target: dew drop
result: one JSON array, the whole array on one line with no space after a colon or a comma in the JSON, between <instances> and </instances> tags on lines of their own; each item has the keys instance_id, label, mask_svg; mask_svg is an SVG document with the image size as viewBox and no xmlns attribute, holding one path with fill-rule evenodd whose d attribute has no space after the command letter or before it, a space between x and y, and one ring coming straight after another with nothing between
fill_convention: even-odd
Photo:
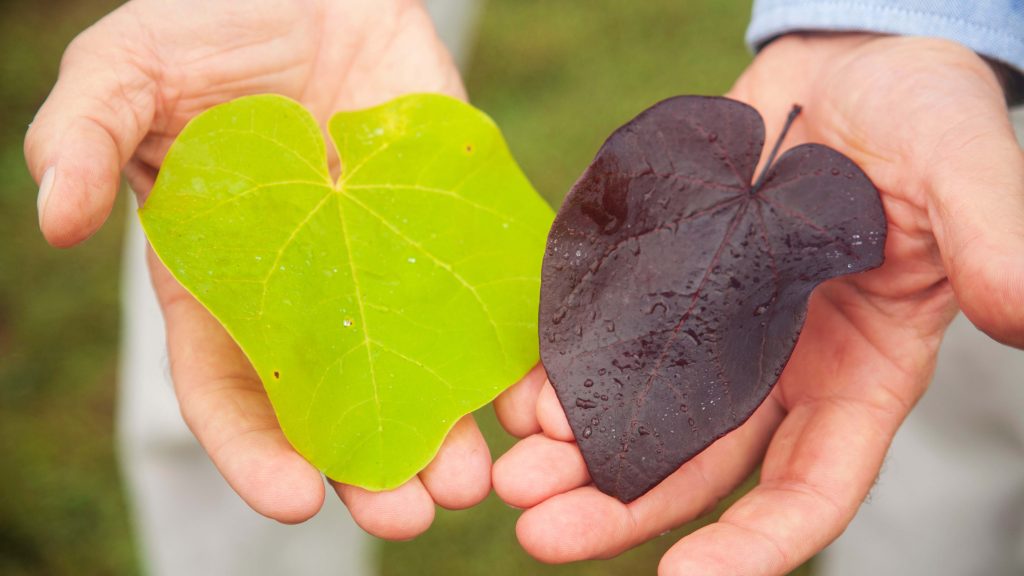
<instances>
[{"instance_id":1,"label":"dew drop","mask_svg":"<svg viewBox=\"0 0 1024 576\"><path fill-rule=\"evenodd\" d=\"M610 333L615 331L615 325L614 321L605 321L605 327L606 331Z\"/></svg>"},{"instance_id":2,"label":"dew drop","mask_svg":"<svg viewBox=\"0 0 1024 576\"><path fill-rule=\"evenodd\" d=\"M831 170L831 174L834 176L839 176L841 172L838 168L834 168Z\"/></svg>"},{"instance_id":3,"label":"dew drop","mask_svg":"<svg viewBox=\"0 0 1024 576\"><path fill-rule=\"evenodd\" d=\"M688 419L688 424L692 427L696 426L695 425L695 422L693 418L691 417L689 418Z\"/></svg>"},{"instance_id":4,"label":"dew drop","mask_svg":"<svg viewBox=\"0 0 1024 576\"><path fill-rule=\"evenodd\" d=\"M649 310L648 309L648 314L652 314L660 308L661 313L663 314L667 312L667 308L664 303L658 302L653 304Z\"/></svg>"},{"instance_id":5,"label":"dew drop","mask_svg":"<svg viewBox=\"0 0 1024 576\"><path fill-rule=\"evenodd\" d=\"M343 326L345 327L349 327L353 326L354 322L350 319L347 319L343 320Z\"/></svg>"},{"instance_id":6,"label":"dew drop","mask_svg":"<svg viewBox=\"0 0 1024 576\"><path fill-rule=\"evenodd\" d=\"M592 379L586 379L583 384L585 388L586 387L589 388L593 386L594 383Z\"/></svg>"},{"instance_id":7,"label":"dew drop","mask_svg":"<svg viewBox=\"0 0 1024 576\"><path fill-rule=\"evenodd\" d=\"M567 307L563 306L557 309L555 313L553 314L552 319L553 324L559 324L565 317L568 311Z\"/></svg>"},{"instance_id":8,"label":"dew drop","mask_svg":"<svg viewBox=\"0 0 1024 576\"><path fill-rule=\"evenodd\" d=\"M584 439L590 438L592 434L592 429L589 425L583 429L582 435Z\"/></svg>"},{"instance_id":9,"label":"dew drop","mask_svg":"<svg viewBox=\"0 0 1024 576\"><path fill-rule=\"evenodd\" d=\"M650 434L649 430L644 426L639 426L638 428L638 432L641 436L645 436Z\"/></svg>"},{"instance_id":10,"label":"dew drop","mask_svg":"<svg viewBox=\"0 0 1024 576\"><path fill-rule=\"evenodd\" d=\"M416 263L416 258L414 257L410 257L406 259L408 263Z\"/></svg>"},{"instance_id":11,"label":"dew drop","mask_svg":"<svg viewBox=\"0 0 1024 576\"><path fill-rule=\"evenodd\" d=\"M597 406L597 403L593 400L581 398L577 398L575 402L576 406L585 409L591 409Z\"/></svg>"},{"instance_id":12,"label":"dew drop","mask_svg":"<svg viewBox=\"0 0 1024 576\"><path fill-rule=\"evenodd\" d=\"M713 143L717 141L718 137L717 133L713 132L712 132L710 133L709 133L707 138L709 143Z\"/></svg>"}]
</instances>

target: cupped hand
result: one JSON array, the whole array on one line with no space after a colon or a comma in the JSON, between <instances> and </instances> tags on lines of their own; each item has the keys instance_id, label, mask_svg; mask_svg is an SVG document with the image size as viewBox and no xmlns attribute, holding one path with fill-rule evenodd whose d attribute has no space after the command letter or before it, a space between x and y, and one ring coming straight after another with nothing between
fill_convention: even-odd
<instances>
[{"instance_id":1,"label":"cupped hand","mask_svg":"<svg viewBox=\"0 0 1024 576\"><path fill-rule=\"evenodd\" d=\"M94 233L109 215L123 173L143 201L170 144L189 119L213 105L251 93L280 92L305 104L323 124L337 110L369 107L407 92L439 92L464 98L461 81L427 14L417 0L259 0L255 2L132 0L78 36L66 50L56 84L25 137L25 155L32 174L40 184L39 225L50 244L70 247ZM214 319L172 277L150 251L149 266L166 322L171 369L182 415L229 484L256 511L283 522L300 522L314 515L324 502L324 484L319 472L292 449L282 433L258 377L238 347ZM430 467L394 491L373 493L351 486L333 485L355 519L368 532L388 539L410 538L425 530L433 519L435 503L448 508L465 508L482 500L490 490L490 454L471 416L456 424Z\"/></svg>"},{"instance_id":2,"label":"cupped hand","mask_svg":"<svg viewBox=\"0 0 1024 576\"><path fill-rule=\"evenodd\" d=\"M960 307L977 327L1003 343L1024 347L1024 166L1024 158L1009 122L1002 90L986 62L965 48L943 40L852 35L788 35L765 47L728 95L753 105L766 119L769 146L794 102L805 106L784 147L814 141L838 149L860 165L880 190L889 224L885 264L877 270L825 283L812 294L805 328L789 363L770 396L744 425L719 440L644 496L626 505L594 488L554 391L538 371L498 401L499 416L513 434L528 436L494 464L495 491L509 504L526 509L516 526L519 540L529 553L546 562L562 562L612 556L711 510L761 463L760 482L713 523L679 540L662 559L659 574L776 575L792 570L834 540L850 522L875 479L896 430L929 384L943 332Z\"/></svg>"}]
</instances>

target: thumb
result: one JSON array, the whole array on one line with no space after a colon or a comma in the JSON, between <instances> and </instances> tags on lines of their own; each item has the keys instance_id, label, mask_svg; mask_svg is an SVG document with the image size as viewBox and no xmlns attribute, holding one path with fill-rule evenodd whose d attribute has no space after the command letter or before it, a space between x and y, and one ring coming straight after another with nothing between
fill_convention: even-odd
<instances>
[{"instance_id":1,"label":"thumb","mask_svg":"<svg viewBox=\"0 0 1024 576\"><path fill-rule=\"evenodd\" d=\"M972 108L969 119L951 124L938 148L936 161L931 163L930 175L926 187L929 199L929 214L948 275L960 305L967 317L980 329L1004 344L1024 349L1024 156L1015 136L1002 102L989 108Z\"/></svg>"},{"instance_id":2,"label":"thumb","mask_svg":"<svg viewBox=\"0 0 1024 576\"><path fill-rule=\"evenodd\" d=\"M38 202L40 228L49 243L58 247L68 247L86 239L101 226L109 214L118 189L120 171L150 128L156 104L157 85L139 53L139 43L127 33L122 10L113 13L79 35L67 48L61 62L58 80L30 126L24 142L25 157L30 171L40 187Z\"/></svg>"}]
</instances>

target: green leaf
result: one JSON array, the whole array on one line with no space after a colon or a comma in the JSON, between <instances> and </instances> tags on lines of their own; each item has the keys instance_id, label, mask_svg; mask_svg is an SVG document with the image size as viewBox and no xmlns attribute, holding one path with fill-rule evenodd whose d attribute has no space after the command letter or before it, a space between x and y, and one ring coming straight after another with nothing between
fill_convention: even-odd
<instances>
[{"instance_id":1,"label":"green leaf","mask_svg":"<svg viewBox=\"0 0 1024 576\"><path fill-rule=\"evenodd\" d=\"M330 175L324 141L314 118L298 103L276 95L246 97L214 108L193 119L171 147L152 192L139 214L156 254L182 284L217 317L242 348L263 381L284 432L295 448L331 479L375 490L396 488L426 466L457 419L482 406L527 372L538 361L537 320L540 265L552 213L517 167L497 127L485 114L453 98L425 94L402 97L372 109L335 114L328 130L341 159L342 175L336 184Z\"/></svg>"}]
</instances>

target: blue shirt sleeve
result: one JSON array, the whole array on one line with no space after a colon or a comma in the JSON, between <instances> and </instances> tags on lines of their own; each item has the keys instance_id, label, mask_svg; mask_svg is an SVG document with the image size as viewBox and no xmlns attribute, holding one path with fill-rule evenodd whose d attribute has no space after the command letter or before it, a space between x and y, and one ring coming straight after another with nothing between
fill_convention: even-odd
<instances>
[{"instance_id":1,"label":"blue shirt sleeve","mask_svg":"<svg viewBox=\"0 0 1024 576\"><path fill-rule=\"evenodd\" d=\"M1024 0L755 0L752 19L745 38L751 49L756 50L775 37L790 32L802 30L861 31L946 38L962 44L982 55L1002 62L1024 72Z\"/></svg>"}]
</instances>

